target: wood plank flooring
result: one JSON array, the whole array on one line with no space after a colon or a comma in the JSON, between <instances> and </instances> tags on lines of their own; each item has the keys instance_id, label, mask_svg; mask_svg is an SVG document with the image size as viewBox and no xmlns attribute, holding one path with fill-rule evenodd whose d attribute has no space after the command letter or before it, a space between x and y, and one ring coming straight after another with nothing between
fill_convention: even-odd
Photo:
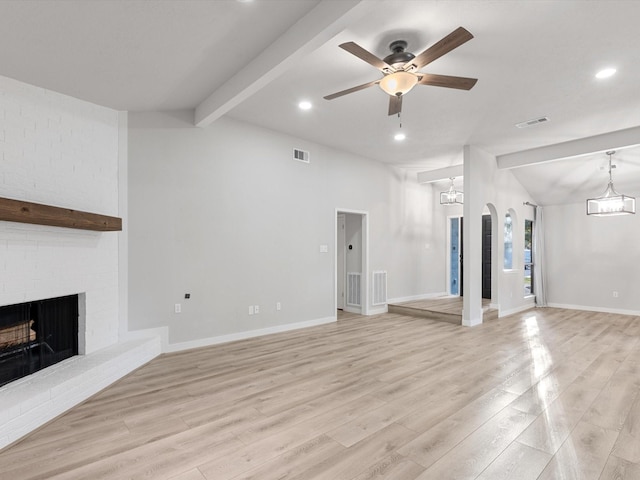
<instances>
[{"instance_id":1,"label":"wood plank flooring","mask_svg":"<svg viewBox=\"0 0 640 480\"><path fill-rule=\"evenodd\" d=\"M0 453L0 479L23 480L32 479L309 480L578 479L583 480L640 479L640 317L551 309L537 309L470 328L394 314L365 317L341 313L338 323L162 356Z\"/></svg>"},{"instance_id":2,"label":"wood plank flooring","mask_svg":"<svg viewBox=\"0 0 640 480\"><path fill-rule=\"evenodd\" d=\"M446 322L462 326L463 297L459 296L443 296L420 300L416 300L388 305L388 312L393 313ZM490 300L482 298L483 320L486 321L493 320L498 318L498 310L490 308Z\"/></svg>"}]
</instances>

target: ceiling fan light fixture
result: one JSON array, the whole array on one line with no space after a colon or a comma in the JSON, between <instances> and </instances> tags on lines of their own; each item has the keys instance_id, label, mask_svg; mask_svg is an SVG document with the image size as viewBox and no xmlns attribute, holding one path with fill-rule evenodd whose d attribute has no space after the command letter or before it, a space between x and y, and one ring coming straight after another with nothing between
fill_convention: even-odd
<instances>
[{"instance_id":1,"label":"ceiling fan light fixture","mask_svg":"<svg viewBox=\"0 0 640 480\"><path fill-rule=\"evenodd\" d=\"M397 72L387 75L382 79L380 80L379 85L381 89L391 96L400 96L409 92L418 82L418 77L411 73L404 71L397 71Z\"/></svg>"},{"instance_id":2,"label":"ceiling fan light fixture","mask_svg":"<svg viewBox=\"0 0 640 480\"><path fill-rule=\"evenodd\" d=\"M464 194L460 191L456 191L454 187L454 177L450 177L450 186L448 190L440 193L440 205L459 205L463 204L463 198Z\"/></svg>"},{"instance_id":3,"label":"ceiling fan light fixture","mask_svg":"<svg viewBox=\"0 0 640 480\"><path fill-rule=\"evenodd\" d=\"M635 214L635 198L627 195L620 194L614 189L611 170L612 172L611 158L615 151L610 151L605 153L609 156L609 183L603 195L597 198L587 199L587 215L602 216L607 216L629 214Z\"/></svg>"}]
</instances>

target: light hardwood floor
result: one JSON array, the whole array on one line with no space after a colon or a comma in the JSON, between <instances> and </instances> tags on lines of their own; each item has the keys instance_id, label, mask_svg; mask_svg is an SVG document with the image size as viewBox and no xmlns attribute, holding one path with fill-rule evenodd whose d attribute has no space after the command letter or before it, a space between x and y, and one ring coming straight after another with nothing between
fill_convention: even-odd
<instances>
[{"instance_id":1,"label":"light hardwood floor","mask_svg":"<svg viewBox=\"0 0 640 480\"><path fill-rule=\"evenodd\" d=\"M175 480L278 479L374 480L516 479L640 479L640 317L541 308L471 328L391 314L368 317L342 314L335 324L161 356L0 454L0 479L171 479Z\"/></svg>"},{"instance_id":2,"label":"light hardwood floor","mask_svg":"<svg viewBox=\"0 0 640 480\"><path fill-rule=\"evenodd\" d=\"M411 301L388 305L388 312L434 320L444 321L458 325L462 325L463 297L459 296L444 296L427 299ZM485 321L493 320L498 318L498 309L490 309L490 300L486 299L482 299L483 319Z\"/></svg>"}]
</instances>

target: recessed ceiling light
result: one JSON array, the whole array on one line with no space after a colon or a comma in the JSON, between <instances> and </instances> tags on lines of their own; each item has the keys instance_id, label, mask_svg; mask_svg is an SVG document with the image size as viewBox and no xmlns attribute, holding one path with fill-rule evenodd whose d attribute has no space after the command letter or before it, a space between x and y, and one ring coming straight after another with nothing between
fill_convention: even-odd
<instances>
[{"instance_id":1,"label":"recessed ceiling light","mask_svg":"<svg viewBox=\"0 0 640 480\"><path fill-rule=\"evenodd\" d=\"M612 76L616 73L616 69L614 68L607 68L602 70L601 70L596 74L596 78L602 79L603 78L607 78Z\"/></svg>"},{"instance_id":2,"label":"recessed ceiling light","mask_svg":"<svg viewBox=\"0 0 640 480\"><path fill-rule=\"evenodd\" d=\"M397 141L402 141L406 139L406 135L402 132L401 132L394 134L394 139Z\"/></svg>"},{"instance_id":3,"label":"recessed ceiling light","mask_svg":"<svg viewBox=\"0 0 640 480\"><path fill-rule=\"evenodd\" d=\"M307 101L301 101L298 105L301 110L308 110L312 108L312 106L311 102Z\"/></svg>"}]
</instances>

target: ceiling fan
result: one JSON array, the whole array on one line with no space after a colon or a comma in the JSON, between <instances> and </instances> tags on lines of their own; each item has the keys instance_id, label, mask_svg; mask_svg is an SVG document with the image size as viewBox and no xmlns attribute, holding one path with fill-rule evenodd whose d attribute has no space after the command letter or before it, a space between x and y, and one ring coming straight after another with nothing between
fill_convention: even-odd
<instances>
[{"instance_id":1,"label":"ceiling fan","mask_svg":"<svg viewBox=\"0 0 640 480\"><path fill-rule=\"evenodd\" d=\"M377 84L390 96L388 115L400 114L402 107L402 98L407 93L417 84L469 90L476 84L477 79L471 78L424 73L416 71L437 59L473 38L472 34L462 27L460 27L418 55L406 51L407 42L403 40L398 40L391 43L389 47L393 52L382 60L353 42L349 42L339 45L341 48L363 60L378 69L384 74L383 78L344 90L324 97L329 100L364 89Z\"/></svg>"}]
</instances>

